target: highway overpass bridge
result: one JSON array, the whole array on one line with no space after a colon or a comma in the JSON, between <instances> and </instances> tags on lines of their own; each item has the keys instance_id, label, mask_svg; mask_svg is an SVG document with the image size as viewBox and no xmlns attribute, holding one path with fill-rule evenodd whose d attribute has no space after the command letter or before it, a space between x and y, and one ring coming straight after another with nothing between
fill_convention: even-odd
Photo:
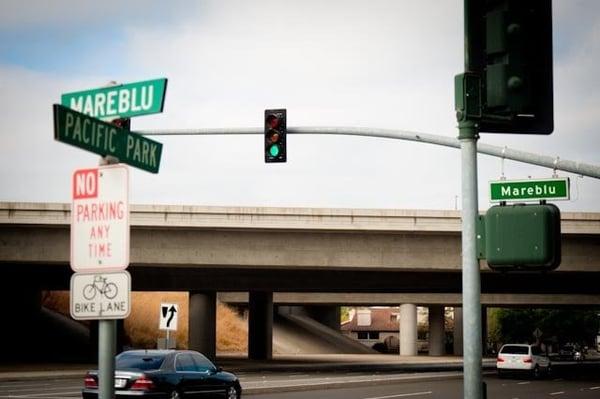
<instances>
[{"instance_id":1,"label":"highway overpass bridge","mask_svg":"<svg viewBox=\"0 0 600 399\"><path fill-rule=\"evenodd\" d=\"M406 323L413 324L414 305L436 307L461 305L460 211L218 207L138 205L131 207L131 261L132 289L139 291L190 291L190 315L199 315L190 321L190 346L214 353L214 332L197 331L191 323L214 323L214 303L217 293L226 301L249 301L250 313L263 316L249 320L251 337L262 336L269 338L269 322L273 304L402 304L408 315ZM5 203L0 203L0 261L4 279L12 289L3 293L4 301L35 305L40 290L68 290L71 271L69 265L69 245L70 205L47 203ZM600 213L562 213L562 264L555 272L504 274L490 271L481 261L482 304L497 306L600 306ZM269 339L251 341L263 341L253 350L251 342L250 357L270 357Z\"/></svg>"}]
</instances>

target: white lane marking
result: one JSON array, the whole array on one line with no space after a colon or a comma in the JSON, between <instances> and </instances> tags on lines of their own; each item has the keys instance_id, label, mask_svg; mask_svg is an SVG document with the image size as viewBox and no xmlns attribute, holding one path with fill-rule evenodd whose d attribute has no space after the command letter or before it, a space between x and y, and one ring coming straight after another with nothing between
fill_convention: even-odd
<instances>
[{"instance_id":1,"label":"white lane marking","mask_svg":"<svg viewBox=\"0 0 600 399\"><path fill-rule=\"evenodd\" d=\"M15 399L15 398L24 399L30 398L31 399L37 399L40 397L35 397L26 395L22 396L14 396L10 395L8 396L4 396L0 395L0 398ZM46 396L42 398L44 399L65 399L65 397L80 397L81 393L73 393L72 396L59 396L55 397L51 396Z\"/></svg>"},{"instance_id":2,"label":"white lane marking","mask_svg":"<svg viewBox=\"0 0 600 399\"><path fill-rule=\"evenodd\" d=\"M81 397L81 393L77 393L70 396L45 396L42 398L47 399L58 399L73 398L77 398ZM26 396L28 395L22 396L14 396L10 395L8 396L0 396L0 398L15 399L15 398L24 399L37 399L40 397L38 396Z\"/></svg>"},{"instance_id":3,"label":"white lane marking","mask_svg":"<svg viewBox=\"0 0 600 399\"><path fill-rule=\"evenodd\" d=\"M70 391L68 392L63 392L41 393L37 394L17 395L10 395L7 397L14 398L44 398L48 399L50 397L54 397L50 395L81 395L81 391Z\"/></svg>"},{"instance_id":4,"label":"white lane marking","mask_svg":"<svg viewBox=\"0 0 600 399\"><path fill-rule=\"evenodd\" d=\"M600 386L596 386L594 387L590 387L589 390L595 390L600 389Z\"/></svg>"},{"instance_id":5,"label":"white lane marking","mask_svg":"<svg viewBox=\"0 0 600 399\"><path fill-rule=\"evenodd\" d=\"M530 384L530 381L525 381L517 383L519 385L525 385Z\"/></svg>"},{"instance_id":6,"label":"white lane marking","mask_svg":"<svg viewBox=\"0 0 600 399\"><path fill-rule=\"evenodd\" d=\"M53 390L63 390L67 388L70 389L81 389L84 387L79 384L74 385L66 387L64 386L53 386L42 388L46 391ZM26 388L22 387L16 388L9 388L3 391L10 392L15 392L34 391L38 391L40 387L38 386L33 386Z\"/></svg>"},{"instance_id":7,"label":"white lane marking","mask_svg":"<svg viewBox=\"0 0 600 399\"><path fill-rule=\"evenodd\" d=\"M302 379L304 378L281 380L255 381L242 380L241 383L243 388L250 388L258 384L262 385L266 383L275 384L282 384L281 387L286 387L303 386L308 384L315 386L323 386L332 383L352 383L367 382L390 381L418 381L423 377L409 376L400 374L392 376L387 376L384 378L381 376L375 378L371 377L328 377L310 378ZM440 373L434 375L439 378L450 377L458 375L462 375L462 373Z\"/></svg>"},{"instance_id":8,"label":"white lane marking","mask_svg":"<svg viewBox=\"0 0 600 399\"><path fill-rule=\"evenodd\" d=\"M424 391L422 392L409 393L392 395L376 397L363 398L366 399L382 399L395 398L402 397L417 396L428 395L432 394L432 391Z\"/></svg>"},{"instance_id":9,"label":"white lane marking","mask_svg":"<svg viewBox=\"0 0 600 399\"><path fill-rule=\"evenodd\" d=\"M55 385L52 383L45 383L33 382L29 381L25 382L21 381L22 382L1 382L0 387L0 389L4 390L8 389L26 387L32 387L36 388L50 386ZM75 384L84 385L78 381L76 382L71 382L73 381L69 382L72 384Z\"/></svg>"},{"instance_id":10,"label":"white lane marking","mask_svg":"<svg viewBox=\"0 0 600 399\"><path fill-rule=\"evenodd\" d=\"M566 392L562 391L559 391L557 392L550 393L548 394L552 396L564 394Z\"/></svg>"}]
</instances>

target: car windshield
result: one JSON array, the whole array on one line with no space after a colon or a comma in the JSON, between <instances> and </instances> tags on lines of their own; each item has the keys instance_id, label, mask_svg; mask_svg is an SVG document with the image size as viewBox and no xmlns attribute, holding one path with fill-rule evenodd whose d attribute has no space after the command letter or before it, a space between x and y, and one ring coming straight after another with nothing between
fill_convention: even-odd
<instances>
[{"instance_id":1,"label":"car windshield","mask_svg":"<svg viewBox=\"0 0 600 399\"><path fill-rule=\"evenodd\" d=\"M507 345L502 348L501 353L508 354L528 354L530 349L526 346L511 345Z\"/></svg>"},{"instance_id":2,"label":"car windshield","mask_svg":"<svg viewBox=\"0 0 600 399\"><path fill-rule=\"evenodd\" d=\"M116 369L128 369L151 370L155 370L160 368L164 360L165 355L148 354L143 352L137 353L128 353L124 352L116 357Z\"/></svg>"}]
</instances>

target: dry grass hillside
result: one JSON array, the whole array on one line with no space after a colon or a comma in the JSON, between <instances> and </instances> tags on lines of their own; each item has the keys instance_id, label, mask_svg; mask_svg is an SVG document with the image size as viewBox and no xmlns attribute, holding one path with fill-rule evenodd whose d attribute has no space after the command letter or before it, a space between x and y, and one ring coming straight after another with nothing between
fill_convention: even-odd
<instances>
[{"instance_id":1,"label":"dry grass hillside","mask_svg":"<svg viewBox=\"0 0 600 399\"><path fill-rule=\"evenodd\" d=\"M175 335L178 348L186 348L188 339L188 294L177 292L133 292L131 296L132 304L131 314L125 321L126 342L134 348L152 348L156 346L157 338L166 336L166 331L159 330L159 311L161 303L175 303L179 305L178 329ZM247 321L238 315L233 309L222 303L218 303L217 310L217 352L247 352ZM53 291L44 293L42 301L43 306L69 316L69 291Z\"/></svg>"}]
</instances>

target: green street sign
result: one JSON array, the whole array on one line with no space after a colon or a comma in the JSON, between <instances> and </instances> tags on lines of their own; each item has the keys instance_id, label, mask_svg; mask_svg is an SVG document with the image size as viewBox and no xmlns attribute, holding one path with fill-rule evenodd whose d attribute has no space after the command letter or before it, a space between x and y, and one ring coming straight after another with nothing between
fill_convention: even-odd
<instances>
[{"instance_id":1,"label":"green street sign","mask_svg":"<svg viewBox=\"0 0 600 399\"><path fill-rule=\"evenodd\" d=\"M516 180L510 181L506 180L494 181L490 181L490 198L491 202L513 201L528 201L551 200L568 200L570 195L569 188L569 178L553 178L551 179L525 180Z\"/></svg>"},{"instance_id":2,"label":"green street sign","mask_svg":"<svg viewBox=\"0 0 600 399\"><path fill-rule=\"evenodd\" d=\"M54 103L53 107L54 117L54 134L55 140L87 150L102 156L110 155L118 158L120 162L139 168L152 173L158 173L162 151L162 143L151 140L141 135L89 116L60 105Z\"/></svg>"},{"instance_id":3,"label":"green street sign","mask_svg":"<svg viewBox=\"0 0 600 399\"><path fill-rule=\"evenodd\" d=\"M65 106L90 116L102 119L128 118L134 116L158 113L163 112L164 101L167 83L167 78L151 80L95 89L63 94L61 97L61 104Z\"/></svg>"}]
</instances>

